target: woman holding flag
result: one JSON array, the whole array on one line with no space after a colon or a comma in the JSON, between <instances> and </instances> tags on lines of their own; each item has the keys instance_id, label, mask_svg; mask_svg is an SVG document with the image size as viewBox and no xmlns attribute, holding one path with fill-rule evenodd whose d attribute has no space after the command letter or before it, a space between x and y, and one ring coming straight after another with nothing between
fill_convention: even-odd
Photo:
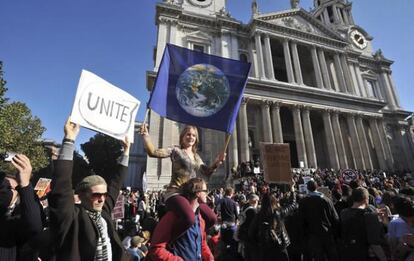
<instances>
[{"instance_id":1,"label":"woman holding flag","mask_svg":"<svg viewBox=\"0 0 414 261\"><path fill-rule=\"evenodd\" d=\"M172 162L172 171L171 180L167 188L165 196L165 201L167 209L172 210L181 220L181 224L179 230L181 234L194 224L195 220L194 212L187 199L180 195L180 186L193 177L210 177L214 172L224 161L226 154L223 152L218 155L211 166L206 166L197 152L197 148L199 140L198 132L196 127L188 125L181 132L178 146L156 149L153 144L150 138L147 127L143 123L140 133L143 138L145 149L150 157L161 158L165 158L170 157ZM207 229L213 225L216 221L216 215L208 205L203 202L199 202L201 215L206 222Z\"/></svg>"}]
</instances>

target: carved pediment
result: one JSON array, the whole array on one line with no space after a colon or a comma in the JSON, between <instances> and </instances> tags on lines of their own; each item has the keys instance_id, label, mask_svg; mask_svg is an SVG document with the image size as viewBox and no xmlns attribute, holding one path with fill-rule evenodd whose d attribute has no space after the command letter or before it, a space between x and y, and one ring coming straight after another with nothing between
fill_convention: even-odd
<instances>
[{"instance_id":1,"label":"carved pediment","mask_svg":"<svg viewBox=\"0 0 414 261\"><path fill-rule=\"evenodd\" d=\"M187 40L191 39L192 40L196 40L198 42L212 42L213 40L210 34L205 33L201 31L197 31L189 33L185 36Z\"/></svg>"},{"instance_id":2,"label":"carved pediment","mask_svg":"<svg viewBox=\"0 0 414 261\"><path fill-rule=\"evenodd\" d=\"M292 17L288 17L276 19L268 21L268 22L276 24L281 26L285 26L291 28L306 32L320 35L324 35L320 30L305 20L301 17L297 16L290 16Z\"/></svg>"},{"instance_id":3,"label":"carved pediment","mask_svg":"<svg viewBox=\"0 0 414 261\"><path fill-rule=\"evenodd\" d=\"M341 35L323 24L306 11L302 9L297 10L292 10L260 15L256 19L272 24L296 30L311 34L312 34L341 41L346 41Z\"/></svg>"}]
</instances>

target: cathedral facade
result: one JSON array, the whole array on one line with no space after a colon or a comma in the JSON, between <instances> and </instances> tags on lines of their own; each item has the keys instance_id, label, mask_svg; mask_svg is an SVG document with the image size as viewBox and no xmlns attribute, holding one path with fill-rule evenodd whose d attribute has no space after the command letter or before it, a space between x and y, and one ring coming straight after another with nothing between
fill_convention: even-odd
<instances>
[{"instance_id":1,"label":"cathedral facade","mask_svg":"<svg viewBox=\"0 0 414 261\"><path fill-rule=\"evenodd\" d=\"M246 24L235 19L226 11L226 0L166 0L156 5L157 42L154 51L154 69L147 73L147 89L151 91L166 43L170 43L214 55L250 62L252 66L237 120L237 127L232 134L225 163L214 176L218 183L226 174L243 162L259 160L259 142L290 143L292 167L350 169L414 170L414 145L406 119L410 114L401 107L396 87L393 81L391 67L393 61L386 58L380 50L372 50L372 37L361 27L356 24L352 15L352 3L346 0L315 0L313 9L309 11L300 8L300 2L291 0L291 9L261 14L256 1L252 1L252 19ZM167 147L177 143L182 124L162 118L154 112L150 112L148 119L151 137L156 147ZM200 129L200 156L209 164L224 146L225 134L214 130ZM171 162L167 159L163 160L148 158L146 168L148 187L158 189L169 182L171 173Z\"/></svg>"}]
</instances>

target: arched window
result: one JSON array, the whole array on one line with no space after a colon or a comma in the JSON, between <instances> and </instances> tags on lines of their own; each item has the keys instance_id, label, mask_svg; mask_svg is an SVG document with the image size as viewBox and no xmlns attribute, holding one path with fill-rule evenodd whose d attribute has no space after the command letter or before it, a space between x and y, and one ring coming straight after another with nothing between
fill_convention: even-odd
<instances>
[{"instance_id":1,"label":"arched window","mask_svg":"<svg viewBox=\"0 0 414 261\"><path fill-rule=\"evenodd\" d=\"M239 60L243 62L248 62L248 58L246 54L242 53L239 55Z\"/></svg>"}]
</instances>

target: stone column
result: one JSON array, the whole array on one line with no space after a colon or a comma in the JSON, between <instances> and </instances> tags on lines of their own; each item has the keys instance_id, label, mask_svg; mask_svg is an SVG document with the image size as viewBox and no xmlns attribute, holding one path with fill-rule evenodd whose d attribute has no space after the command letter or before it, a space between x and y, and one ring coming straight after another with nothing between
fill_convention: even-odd
<instances>
[{"instance_id":1,"label":"stone column","mask_svg":"<svg viewBox=\"0 0 414 261\"><path fill-rule=\"evenodd\" d=\"M269 112L270 105L269 101L265 100L261 102L261 109L263 128L263 134L264 142L268 142L273 143L272 132L271 124L270 111Z\"/></svg>"},{"instance_id":2,"label":"stone column","mask_svg":"<svg viewBox=\"0 0 414 261\"><path fill-rule=\"evenodd\" d=\"M305 147L303 131L299 106L295 106L294 108L293 106L293 119L295 138L296 143L298 158L299 162L302 161L304 162L304 167L306 168L308 167L307 162L306 148Z\"/></svg>"},{"instance_id":3,"label":"stone column","mask_svg":"<svg viewBox=\"0 0 414 261\"><path fill-rule=\"evenodd\" d=\"M157 71L161 61L167 41L168 27L167 23L163 21L163 20L159 18L158 23L158 40L156 54L155 70Z\"/></svg>"},{"instance_id":4,"label":"stone column","mask_svg":"<svg viewBox=\"0 0 414 261\"><path fill-rule=\"evenodd\" d=\"M335 23L340 23L340 20L338 14L336 5L333 5L332 8L334 19Z\"/></svg>"},{"instance_id":5,"label":"stone column","mask_svg":"<svg viewBox=\"0 0 414 261\"><path fill-rule=\"evenodd\" d=\"M382 118L380 118L376 121L379 132L380 138L380 142L381 140L383 144L386 157L386 162L389 169L394 169L394 160L389 142L389 139L385 129L386 126L385 126L383 121Z\"/></svg>"},{"instance_id":6,"label":"stone column","mask_svg":"<svg viewBox=\"0 0 414 261\"><path fill-rule=\"evenodd\" d=\"M239 47L237 35L233 34L231 36L231 58L237 60L239 60Z\"/></svg>"},{"instance_id":7,"label":"stone column","mask_svg":"<svg viewBox=\"0 0 414 261\"><path fill-rule=\"evenodd\" d=\"M239 120L240 126L239 131L240 129L240 156L241 162L246 162L250 160L249 146L248 143L248 130L247 109L247 104L248 100L247 98L243 98L240 108Z\"/></svg>"},{"instance_id":8,"label":"stone column","mask_svg":"<svg viewBox=\"0 0 414 261\"><path fill-rule=\"evenodd\" d=\"M355 94L355 92L349 69L346 56L344 55L346 54L342 54L340 55L341 61L341 63L343 71L346 87L347 92L351 94Z\"/></svg>"},{"instance_id":9,"label":"stone column","mask_svg":"<svg viewBox=\"0 0 414 261\"><path fill-rule=\"evenodd\" d=\"M302 85L303 85L303 80L300 65L299 54L298 56L297 46L296 42L292 41L291 40L291 45L293 57L293 62L295 70L296 82L297 84Z\"/></svg>"},{"instance_id":10,"label":"stone column","mask_svg":"<svg viewBox=\"0 0 414 261\"><path fill-rule=\"evenodd\" d=\"M408 152L409 158L410 156L411 170L414 171L414 143L413 139L411 135L409 126L406 126L405 131L405 137L407 145Z\"/></svg>"},{"instance_id":11,"label":"stone column","mask_svg":"<svg viewBox=\"0 0 414 261\"><path fill-rule=\"evenodd\" d=\"M323 113L323 117L324 127L326 138L326 142L328 149L328 151L329 155L328 155L330 163L332 168L336 169L340 168L337 149L334 137L332 126L330 111L326 109Z\"/></svg>"},{"instance_id":12,"label":"stone column","mask_svg":"<svg viewBox=\"0 0 414 261\"><path fill-rule=\"evenodd\" d=\"M357 128L358 130L359 140L361 145L363 156L363 157L365 164L365 168L368 169L373 169L373 167L370 153L369 146L368 138L367 137L363 123L362 117L360 116L359 115L356 119Z\"/></svg>"},{"instance_id":13,"label":"stone column","mask_svg":"<svg viewBox=\"0 0 414 261\"><path fill-rule=\"evenodd\" d=\"M275 80L274 69L273 61L269 35L267 34L265 34L265 40L264 38L265 46L265 54L264 58L266 63L267 73L267 78L271 80Z\"/></svg>"},{"instance_id":14,"label":"stone column","mask_svg":"<svg viewBox=\"0 0 414 261\"><path fill-rule=\"evenodd\" d=\"M342 131L340 125L338 111L334 111L332 115L332 119L333 129L334 134L337 147L339 162L341 168L344 169L348 168L348 164L346 154L345 147L343 139Z\"/></svg>"},{"instance_id":15,"label":"stone column","mask_svg":"<svg viewBox=\"0 0 414 261\"><path fill-rule=\"evenodd\" d=\"M170 26L170 30L169 43L176 44L177 44L177 40L175 39L177 39L176 34L177 36L177 21L171 21Z\"/></svg>"},{"instance_id":16,"label":"stone column","mask_svg":"<svg viewBox=\"0 0 414 261\"><path fill-rule=\"evenodd\" d=\"M283 133L280 116L280 103L276 102L274 102L271 108L272 112L272 121L273 139L274 143L283 143Z\"/></svg>"},{"instance_id":17,"label":"stone column","mask_svg":"<svg viewBox=\"0 0 414 261\"><path fill-rule=\"evenodd\" d=\"M294 82L294 75L292 65L291 52L290 54L289 42L287 38L286 37L283 41L284 56L285 60L287 75L289 84Z\"/></svg>"},{"instance_id":18,"label":"stone column","mask_svg":"<svg viewBox=\"0 0 414 261\"><path fill-rule=\"evenodd\" d=\"M322 49L318 49L318 54L321 67L322 71L323 80L324 84L324 87L329 90L331 90L332 89L330 80L329 75L328 69L324 52Z\"/></svg>"},{"instance_id":19,"label":"stone column","mask_svg":"<svg viewBox=\"0 0 414 261\"><path fill-rule=\"evenodd\" d=\"M414 157L413 152L411 149L412 138L410 133L408 125L405 125L401 126L401 132L400 130L401 136L402 144L405 156L407 160L407 165L408 169L413 170L414 170Z\"/></svg>"},{"instance_id":20,"label":"stone column","mask_svg":"<svg viewBox=\"0 0 414 261\"><path fill-rule=\"evenodd\" d=\"M327 9L326 8L323 12L323 15L325 20L327 24L330 24L331 23Z\"/></svg>"},{"instance_id":21,"label":"stone column","mask_svg":"<svg viewBox=\"0 0 414 261\"><path fill-rule=\"evenodd\" d=\"M355 94L358 96L362 96L361 93L357 78L356 73L354 66L354 63L350 62L348 65L349 68L348 68L351 74L351 78L353 83Z\"/></svg>"},{"instance_id":22,"label":"stone column","mask_svg":"<svg viewBox=\"0 0 414 261\"><path fill-rule=\"evenodd\" d=\"M229 166L230 170L234 167L238 168L236 167L239 165L238 156L238 152L237 133L238 135L237 128L237 124L234 128L233 132L231 135L229 147ZM210 159L213 160L215 159Z\"/></svg>"},{"instance_id":23,"label":"stone column","mask_svg":"<svg viewBox=\"0 0 414 261\"><path fill-rule=\"evenodd\" d=\"M313 135L310 117L310 112L308 107L305 107L302 111L302 116L304 133L304 137L306 145L307 156L308 162L308 167L311 167L316 168L317 166L317 162L315 149Z\"/></svg>"},{"instance_id":24,"label":"stone column","mask_svg":"<svg viewBox=\"0 0 414 261\"><path fill-rule=\"evenodd\" d=\"M345 24L347 25L351 24L349 22L347 10L344 9L343 12L342 12Z\"/></svg>"},{"instance_id":25,"label":"stone column","mask_svg":"<svg viewBox=\"0 0 414 261\"><path fill-rule=\"evenodd\" d=\"M400 107L400 102L399 98L395 84L391 75L391 71L389 71L388 76L388 81L390 85L391 90L394 98L396 107L400 108L401 106Z\"/></svg>"},{"instance_id":26,"label":"stone column","mask_svg":"<svg viewBox=\"0 0 414 261\"><path fill-rule=\"evenodd\" d=\"M381 141L381 135L380 135L376 121L375 117L370 117L369 120L369 126L371 130L372 137L374 142L375 150L379 163L379 165L382 170L386 170L387 169L386 158L384 147L382 142Z\"/></svg>"},{"instance_id":27,"label":"stone column","mask_svg":"<svg viewBox=\"0 0 414 261\"><path fill-rule=\"evenodd\" d=\"M392 88L389 83L388 80L388 76L386 71L381 71L381 80L383 81L383 85L389 109L391 110L395 110L397 107L396 103L394 99L394 96L391 89Z\"/></svg>"},{"instance_id":28,"label":"stone column","mask_svg":"<svg viewBox=\"0 0 414 261\"><path fill-rule=\"evenodd\" d=\"M311 52L313 65L314 69L317 86L317 87L322 88L323 88L323 82L320 65L318 59L316 48L314 45L311 48Z\"/></svg>"},{"instance_id":29,"label":"stone column","mask_svg":"<svg viewBox=\"0 0 414 261\"><path fill-rule=\"evenodd\" d=\"M256 33L255 36L255 40L257 59L258 65L259 77L260 79L264 79L265 77L265 71L263 59L263 54L261 41L261 37L259 33Z\"/></svg>"},{"instance_id":30,"label":"stone column","mask_svg":"<svg viewBox=\"0 0 414 261\"><path fill-rule=\"evenodd\" d=\"M163 119L157 114L154 111L150 110L149 119L149 133L153 142L154 147L157 148L161 147L160 140L161 127L163 123ZM157 188L158 183L158 178L161 174L161 162L159 159L153 158L147 156L146 170L147 176L147 184L153 186ZM162 185L160 188L161 189Z\"/></svg>"},{"instance_id":31,"label":"stone column","mask_svg":"<svg viewBox=\"0 0 414 261\"><path fill-rule=\"evenodd\" d=\"M407 145L404 139L404 132L405 134L404 126L397 124L396 126L395 124L396 141L398 145L396 145L400 148L399 150L399 154L401 155L396 155L399 157L399 161L404 166L399 166L401 170L402 169L410 169L411 162L409 162L414 160L410 158L410 153L408 150L406 145Z\"/></svg>"},{"instance_id":32,"label":"stone column","mask_svg":"<svg viewBox=\"0 0 414 261\"><path fill-rule=\"evenodd\" d=\"M342 92L347 93L346 86L346 84L344 76L343 69L341 65L340 57L338 53L335 53L334 55L334 59L335 69L338 80L339 88Z\"/></svg>"},{"instance_id":33,"label":"stone column","mask_svg":"<svg viewBox=\"0 0 414 261\"><path fill-rule=\"evenodd\" d=\"M356 163L356 167L361 170L366 168L365 167L365 163L363 159L363 156L360 143L359 141L359 137L356 126L355 122L355 118L354 114L350 114L348 115L347 116L347 123L350 133L353 156Z\"/></svg>"},{"instance_id":34,"label":"stone column","mask_svg":"<svg viewBox=\"0 0 414 261\"><path fill-rule=\"evenodd\" d=\"M362 76L359 65L357 62L355 65L356 76L358 83L359 87L360 85L361 96L363 97L367 97L367 95L363 80L361 74Z\"/></svg>"},{"instance_id":35,"label":"stone column","mask_svg":"<svg viewBox=\"0 0 414 261\"><path fill-rule=\"evenodd\" d=\"M255 57L253 49L253 44L251 40L249 40L248 46L250 59L251 63L251 68L249 76L256 77L254 78L259 78L259 73L258 64L259 63L255 62L254 56Z\"/></svg>"}]
</instances>

